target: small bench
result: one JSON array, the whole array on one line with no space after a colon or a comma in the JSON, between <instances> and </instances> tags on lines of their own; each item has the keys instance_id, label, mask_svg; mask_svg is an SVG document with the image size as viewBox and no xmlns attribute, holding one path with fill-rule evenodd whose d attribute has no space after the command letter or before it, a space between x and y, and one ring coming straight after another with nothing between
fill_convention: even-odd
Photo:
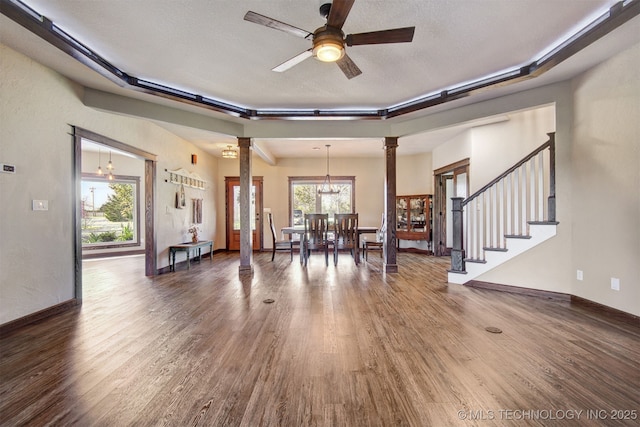
<instances>
[{"instance_id":1,"label":"small bench","mask_svg":"<svg viewBox=\"0 0 640 427\"><path fill-rule=\"evenodd\" d=\"M195 252L194 260L197 256L199 262L201 259L201 248L209 246L209 257L212 261L213 252L212 248L214 243L211 241L199 241L197 242L187 242L175 245L169 246L169 261L170 271L175 271L175 260L176 252L182 251L186 252L187 256L187 265L190 270L190 254L193 249Z\"/></svg>"}]
</instances>

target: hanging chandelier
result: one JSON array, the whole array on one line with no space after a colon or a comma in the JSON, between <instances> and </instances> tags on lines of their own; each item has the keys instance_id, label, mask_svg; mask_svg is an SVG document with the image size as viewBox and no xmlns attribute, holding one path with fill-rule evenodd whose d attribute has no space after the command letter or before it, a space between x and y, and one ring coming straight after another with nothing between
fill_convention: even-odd
<instances>
[{"instance_id":1,"label":"hanging chandelier","mask_svg":"<svg viewBox=\"0 0 640 427\"><path fill-rule=\"evenodd\" d=\"M227 145L227 149L223 150L222 152L222 156L223 158L234 159L238 157L238 152L235 150L234 150L232 145Z\"/></svg>"},{"instance_id":2,"label":"hanging chandelier","mask_svg":"<svg viewBox=\"0 0 640 427\"><path fill-rule=\"evenodd\" d=\"M109 154L109 159L108 163L106 167L108 173L107 176L108 180L114 180L114 176L112 172L113 172L114 168L112 160L112 154L110 149ZM99 163L97 171L98 176L104 176L104 172L101 166L101 149L99 148Z\"/></svg>"},{"instance_id":3,"label":"hanging chandelier","mask_svg":"<svg viewBox=\"0 0 640 427\"><path fill-rule=\"evenodd\" d=\"M318 194L337 194L341 191L339 189L334 187L331 182L331 178L329 172L329 149L330 145L326 145L327 153L327 173L323 184L318 190Z\"/></svg>"}]
</instances>

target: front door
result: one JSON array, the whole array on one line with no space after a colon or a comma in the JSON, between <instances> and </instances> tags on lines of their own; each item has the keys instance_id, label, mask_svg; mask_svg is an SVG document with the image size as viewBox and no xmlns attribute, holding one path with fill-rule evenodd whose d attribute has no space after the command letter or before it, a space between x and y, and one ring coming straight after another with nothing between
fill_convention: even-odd
<instances>
[{"instance_id":1,"label":"front door","mask_svg":"<svg viewBox=\"0 0 640 427\"><path fill-rule=\"evenodd\" d=\"M239 177L225 177L226 189L226 220L227 250L240 250L240 181ZM262 249L263 245L262 240L262 223L261 219L262 205L262 177L253 177L251 200L251 226L253 233L252 239L253 245L253 250L257 251Z\"/></svg>"}]
</instances>

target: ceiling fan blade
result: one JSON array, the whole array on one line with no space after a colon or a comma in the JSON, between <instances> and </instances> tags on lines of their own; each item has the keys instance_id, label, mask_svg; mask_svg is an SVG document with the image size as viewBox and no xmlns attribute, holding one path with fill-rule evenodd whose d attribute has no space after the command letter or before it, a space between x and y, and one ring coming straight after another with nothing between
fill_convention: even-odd
<instances>
[{"instance_id":1,"label":"ceiling fan blade","mask_svg":"<svg viewBox=\"0 0 640 427\"><path fill-rule=\"evenodd\" d=\"M327 20L327 26L334 27L340 29L342 28L351 9L355 0L333 0Z\"/></svg>"},{"instance_id":2,"label":"ceiling fan blade","mask_svg":"<svg viewBox=\"0 0 640 427\"><path fill-rule=\"evenodd\" d=\"M313 35L307 31L282 22L251 11L249 11L244 15L244 20L278 30L282 31L295 36L303 38L309 38Z\"/></svg>"},{"instance_id":3,"label":"ceiling fan blade","mask_svg":"<svg viewBox=\"0 0 640 427\"><path fill-rule=\"evenodd\" d=\"M347 78L351 79L358 76L363 73L362 72L349 56L345 53L343 57L336 62Z\"/></svg>"},{"instance_id":4,"label":"ceiling fan blade","mask_svg":"<svg viewBox=\"0 0 640 427\"><path fill-rule=\"evenodd\" d=\"M399 28L379 31L355 34L350 34L345 37L346 44L349 46L377 44L392 43L411 42L413 38L415 30L415 27L407 27L403 28Z\"/></svg>"},{"instance_id":5,"label":"ceiling fan blade","mask_svg":"<svg viewBox=\"0 0 640 427\"><path fill-rule=\"evenodd\" d=\"M296 65L313 55L312 48L307 50L286 61L271 70L277 72L282 72L286 71Z\"/></svg>"}]
</instances>

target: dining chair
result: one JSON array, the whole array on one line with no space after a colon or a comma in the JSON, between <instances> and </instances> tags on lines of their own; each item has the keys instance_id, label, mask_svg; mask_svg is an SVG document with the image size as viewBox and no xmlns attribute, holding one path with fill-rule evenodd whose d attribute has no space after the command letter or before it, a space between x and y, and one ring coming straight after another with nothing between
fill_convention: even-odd
<instances>
[{"instance_id":1,"label":"dining chair","mask_svg":"<svg viewBox=\"0 0 640 427\"><path fill-rule=\"evenodd\" d=\"M328 228L328 214L304 214L304 226L305 228L303 240L304 260L305 267L312 250L323 250L325 254L325 262L328 267L328 256L329 242L327 238Z\"/></svg>"},{"instance_id":2,"label":"dining chair","mask_svg":"<svg viewBox=\"0 0 640 427\"><path fill-rule=\"evenodd\" d=\"M278 240L277 238L275 225L273 220L272 213L268 213L269 223L272 235L273 242L272 251L272 256L271 261L274 261L276 251L286 251L290 252L291 261L293 258L293 250L294 242L291 240Z\"/></svg>"},{"instance_id":3,"label":"dining chair","mask_svg":"<svg viewBox=\"0 0 640 427\"><path fill-rule=\"evenodd\" d=\"M374 241L368 240L366 238L363 240L362 247L363 257L365 261L368 261L368 252L372 250L378 250L380 251L380 255L382 258L383 254L383 242Z\"/></svg>"},{"instance_id":4,"label":"dining chair","mask_svg":"<svg viewBox=\"0 0 640 427\"><path fill-rule=\"evenodd\" d=\"M358 230L358 213L352 214L334 214L334 240L333 244L334 256L334 265L337 265L338 259L338 254L340 250L349 249L356 265L359 263Z\"/></svg>"},{"instance_id":5,"label":"dining chair","mask_svg":"<svg viewBox=\"0 0 640 427\"><path fill-rule=\"evenodd\" d=\"M368 261L368 252L371 250L379 250L381 259L383 257L384 247L384 238L386 229L386 225L384 213L383 213L380 227L376 234L376 241L370 241L365 237L362 244L363 258L364 256L365 261Z\"/></svg>"}]
</instances>

